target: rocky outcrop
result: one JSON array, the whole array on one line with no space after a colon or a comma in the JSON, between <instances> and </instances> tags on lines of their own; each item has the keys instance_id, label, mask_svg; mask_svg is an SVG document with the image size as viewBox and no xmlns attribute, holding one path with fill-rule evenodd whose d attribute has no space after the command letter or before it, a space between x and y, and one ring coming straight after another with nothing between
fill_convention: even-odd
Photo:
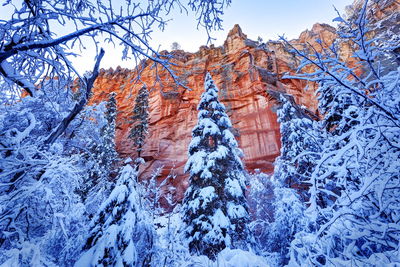
<instances>
[{"instance_id":1,"label":"rocky outcrop","mask_svg":"<svg viewBox=\"0 0 400 267\"><path fill-rule=\"evenodd\" d=\"M191 139L191 131L197 120L197 105L203 90L204 74L209 71L220 90L220 99L225 105L233 124L233 131L244 153L244 160L247 170L252 171L256 169L269 173L273 172L273 163L280 151L280 140L279 127L274 110L275 102L265 91L270 90L286 91L288 86L284 84L291 83L290 93L294 95L297 102L316 109L316 102L312 95L303 94L300 90L305 86L300 83L281 79L282 72L290 69L290 64L283 54L280 59L280 51L267 49L248 39L237 24L229 33L223 47L201 47L197 53L187 53L179 50L171 52L173 68L186 88L177 86L166 70L154 68L146 61L138 81L137 71L119 68L101 71L94 88L92 102L97 102L107 99L108 92L117 92L118 111L116 144L121 157L136 156L134 148L128 136L130 125L129 121L138 89L145 83L150 90L150 121L149 134L141 155L146 163L141 169L141 178L145 179L151 176L152 171L160 166L164 166L160 178L165 177L172 171L177 175L174 183L178 188L179 198L187 185L186 175L182 171L187 159L187 147Z\"/></svg>"},{"instance_id":2,"label":"rocky outcrop","mask_svg":"<svg viewBox=\"0 0 400 267\"><path fill-rule=\"evenodd\" d=\"M141 153L146 162L140 169L140 179L148 179L154 170L163 165L159 180L164 178L172 172L176 177L173 183L177 188L177 199L181 198L187 185L187 176L182 171L187 159L187 147L191 139L191 131L197 120L197 112L196 108L202 92L205 72L210 72L220 91L220 99L225 105L233 124L233 131L244 153L244 160L247 170L252 171L256 169L269 173L273 172L273 163L280 151L280 140L279 127L274 110L276 106L274 99L266 92L270 90L282 92L292 95L295 102L308 108L308 114L317 113L317 104L314 92L314 85L297 80L284 78L284 74L294 74L300 60L287 51L282 42L271 42L260 44L248 39L239 26L235 26L229 33L222 47L202 46L197 53L188 53L181 50L162 53L172 57L173 69L184 86L178 86L166 70L147 61L142 62L139 69L131 70L119 68L101 71L94 88L92 102L96 103L107 99L108 92L117 92L118 115L116 139L117 149L122 157L136 157L135 149L127 135L131 126L129 121L137 92L145 83L150 91L150 120L149 135ZM295 40L290 41L293 46L300 47L306 43L317 45L317 40L321 40L324 45L329 46L337 37L335 28L325 24L315 24L312 29L304 32ZM308 92L302 89L309 87Z\"/></svg>"}]
</instances>

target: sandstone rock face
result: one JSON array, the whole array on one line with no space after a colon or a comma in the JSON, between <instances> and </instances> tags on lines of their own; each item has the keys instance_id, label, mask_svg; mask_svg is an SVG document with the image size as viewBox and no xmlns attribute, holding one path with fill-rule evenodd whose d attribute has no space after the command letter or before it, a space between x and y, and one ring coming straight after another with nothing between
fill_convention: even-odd
<instances>
[{"instance_id":1,"label":"sandstone rock face","mask_svg":"<svg viewBox=\"0 0 400 267\"><path fill-rule=\"evenodd\" d=\"M177 187L178 197L180 199L187 185L187 176L182 172L187 159L187 148L191 138L191 131L197 121L197 105L204 88L204 77L206 72L210 72L220 91L219 96L221 101L226 107L233 124L233 131L244 154L244 160L247 170L252 171L256 169L269 173L273 172L273 162L280 152L280 141L279 126L274 110L274 100L266 94L267 89L286 91L288 87L284 83L292 83L290 91L299 103L315 108L317 104L312 96L302 93L303 84L292 81L282 81L280 77L282 72L291 69L283 53L279 59L280 51L270 51L247 38L237 24L230 32L222 47L201 47L197 53L187 53L179 50L171 52L175 64L174 69L187 88L178 87L165 70L152 68L150 64L143 69L140 81L136 79L138 74L133 70L122 69L110 70L102 70L96 82L92 102L106 101L109 92L116 92L118 105L117 132L116 142L118 151L122 157L135 157L136 153L128 136L130 127L129 118L133 109L134 101L138 90L145 83L150 90L150 119L149 134L142 155L146 162L141 169L141 179L148 179L157 167L164 166L160 179L165 178L171 171L177 176L174 183ZM158 74L159 82L154 81Z\"/></svg>"},{"instance_id":2,"label":"sandstone rock face","mask_svg":"<svg viewBox=\"0 0 400 267\"><path fill-rule=\"evenodd\" d=\"M244 153L244 162L247 170L251 172L257 169L269 173L273 172L273 162L280 152L280 142L279 125L274 111L276 105L272 97L267 94L268 89L292 94L297 104L307 107L310 112L317 113L317 103L314 91L316 86L298 80L282 78L285 73L294 74L300 60L286 51L282 42L269 42L265 44L259 44L248 39L237 24L229 33L223 47L201 47L197 53L189 53L179 50L164 53L173 57L173 69L187 88L177 86L167 71L159 67L155 68L150 62L145 61L140 65L141 73L139 80L137 70L120 69L102 70L96 82L91 103L96 103L107 99L110 92L116 92L118 109L116 141L118 151L122 157L136 157L136 152L128 136L131 125L129 121L134 105L134 100L139 89L145 84L150 91L150 118L149 135L141 153L146 162L140 169L140 179L148 179L156 168L163 166L162 172L157 179L162 180L170 174L176 175L173 183L177 189L176 199L181 199L188 183L187 178L183 171L187 158L187 147L191 139L191 131L197 121L197 107L203 88L205 73L210 72L220 91L219 96L221 101L226 107L233 124L233 131ZM315 45L318 38L326 45L330 45L337 38L336 29L326 24L315 24L311 30L303 32L298 39L289 42L296 47L300 47L307 42ZM381 16L394 9L398 11L398 4L384 6L377 14ZM350 54L342 54L345 58L349 59ZM311 88L307 91L303 90L306 86ZM352 49L344 47L343 51Z\"/></svg>"}]
</instances>

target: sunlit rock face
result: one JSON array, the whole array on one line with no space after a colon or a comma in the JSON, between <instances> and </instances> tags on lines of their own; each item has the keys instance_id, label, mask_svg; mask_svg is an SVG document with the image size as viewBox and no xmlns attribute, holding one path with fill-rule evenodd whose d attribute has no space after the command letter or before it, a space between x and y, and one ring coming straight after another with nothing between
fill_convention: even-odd
<instances>
[{"instance_id":1,"label":"sunlit rock face","mask_svg":"<svg viewBox=\"0 0 400 267\"><path fill-rule=\"evenodd\" d=\"M266 89L287 92L293 95L298 103L307 107L312 111L316 110L316 101L312 90L304 92L305 83L282 78L284 72L292 72L297 61L289 56L280 43L270 43L262 45L248 39L237 24L229 33L223 47L201 47L197 53L188 53L180 50L169 52L173 57L172 62L176 65L172 67L186 87L177 86L166 70L161 68L155 69L150 62L144 62L139 82L137 71L119 68L115 70L102 70L96 82L91 102L96 103L106 100L110 92L117 92L118 111L116 141L118 151L122 157L136 157L136 151L128 137L134 100L139 89L145 83L150 90L150 121L149 134L141 155L146 162L141 168L141 179L148 179L156 168L164 166L159 179L161 180L171 173L177 175L173 183L177 188L177 199L181 198L188 182L183 170L187 157L187 148L191 138L191 131L197 120L197 105L204 90L204 77L206 72L210 72L219 90L220 101L225 105L233 124L233 131L244 153L243 160L247 170L251 172L257 169L269 173L273 173L273 163L280 151L280 141L279 126L274 109L277 103L266 93Z\"/></svg>"},{"instance_id":2,"label":"sunlit rock face","mask_svg":"<svg viewBox=\"0 0 400 267\"><path fill-rule=\"evenodd\" d=\"M149 61L145 61L140 65L142 70L139 81L137 70L122 69L122 68L102 70L93 90L92 104L108 99L109 92L117 92L118 111L116 140L118 153L123 157L136 157L136 153L131 141L128 137L134 100L139 89L146 84L150 91L150 119L149 134L142 153L145 163L140 170L140 179L148 179L154 170L163 165L159 181L171 174L177 175L173 183L176 188L176 198L181 199L188 183L187 175L182 171L187 159L187 148L191 138L191 131L197 120L197 105L204 90L204 78L206 72L210 72L219 90L219 98L226 107L233 124L233 131L244 154L244 161L247 170L251 172L257 169L269 173L273 173L273 164L280 151L280 134L275 112L277 102L265 92L271 90L285 92L293 95L296 103L305 107L313 113L317 113L317 103L315 95L315 85L292 79L283 78L285 74L294 74L300 60L286 50L282 42L269 42L262 44L249 40L237 24L229 33L222 47L201 47L197 53L189 53L179 50L162 53L172 56L173 69L186 87L178 86L165 69L154 67ZM298 49L308 42L318 47L316 39L320 39L325 46L329 46L337 38L336 29L326 24L315 24L312 28L301 33L299 38L289 42ZM398 4L388 4L376 11L378 21L386 19L394 30L399 21L386 15L398 12ZM343 44L342 56L352 65L351 48Z\"/></svg>"}]
</instances>

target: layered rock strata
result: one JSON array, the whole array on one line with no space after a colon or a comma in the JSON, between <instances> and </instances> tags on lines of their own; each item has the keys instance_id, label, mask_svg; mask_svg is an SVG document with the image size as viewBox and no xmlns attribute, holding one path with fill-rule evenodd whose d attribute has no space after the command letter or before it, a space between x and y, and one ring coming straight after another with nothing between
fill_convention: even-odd
<instances>
[{"instance_id":1,"label":"layered rock strata","mask_svg":"<svg viewBox=\"0 0 400 267\"><path fill-rule=\"evenodd\" d=\"M162 180L170 174L176 176L173 183L177 190L177 199L181 198L187 186L187 177L182 170L187 159L187 148L191 138L191 131L197 120L197 105L203 90L204 74L209 71L220 90L219 95L221 102L225 104L228 113L233 123L233 131L244 153L244 162L248 171L258 170L272 174L274 161L280 151L280 141L279 126L274 110L276 106L275 100L266 91L276 91L290 94L298 105L306 107L309 113L318 116L314 85L297 80L284 78L284 74L294 74L299 63L299 59L289 53L282 42L269 42L264 45L248 39L239 26L235 26L229 33L222 47L202 46L197 53L189 53L179 50L162 53L172 57L173 69L185 86L178 86L165 69L154 67L148 60L140 64L141 75L138 80L138 68L131 70L122 68L102 70L96 82L93 92L92 104L108 99L109 92L116 92L118 109L116 141L118 151L122 157L136 157L135 149L128 136L131 125L130 120L137 92L145 83L150 90L150 120L149 135L141 153L146 163L140 169L140 179L148 179L158 167L164 166L158 178ZM315 24L311 30L304 31L297 39L289 42L298 49L307 43L320 47L317 42L322 42L325 47L330 46L338 37L334 28L326 24ZM397 31L399 4L395 1L384 1L385 3L377 6L373 24L386 27L389 22L391 31ZM343 43L342 56L352 65L350 44ZM355 10L348 8L348 17ZM380 29L379 35L389 31Z\"/></svg>"},{"instance_id":2,"label":"layered rock strata","mask_svg":"<svg viewBox=\"0 0 400 267\"><path fill-rule=\"evenodd\" d=\"M282 79L282 73L290 71L292 62L278 49L274 50L274 46L266 47L248 39L237 24L229 33L224 45L220 47L201 47L197 53L187 53L180 50L171 52L173 68L186 88L177 86L165 70L153 68L147 61L138 81L137 71L118 68L114 70L102 70L96 82L92 102L96 103L105 100L110 92L117 92L118 111L116 141L118 151L122 157L136 157L135 149L128 136L131 125L129 119L132 113L135 97L140 87L145 83L150 90L150 118L149 135L141 153L146 162L140 169L142 179L148 179L156 168L163 166L160 179L164 178L171 173L176 175L174 184L177 188L179 199L187 185L187 177L182 171L187 159L187 148L191 138L191 131L197 120L197 105L202 92L205 72L210 72L220 91L220 99L225 105L233 124L233 131L244 153L244 161L247 170L252 171L256 169L269 173L273 172L273 163L280 151L280 141L279 126L274 109L275 103L272 97L267 94L267 90L274 90L291 93L298 104L304 105L315 111L316 102L312 92L304 93L301 89L306 85L294 80Z\"/></svg>"}]
</instances>

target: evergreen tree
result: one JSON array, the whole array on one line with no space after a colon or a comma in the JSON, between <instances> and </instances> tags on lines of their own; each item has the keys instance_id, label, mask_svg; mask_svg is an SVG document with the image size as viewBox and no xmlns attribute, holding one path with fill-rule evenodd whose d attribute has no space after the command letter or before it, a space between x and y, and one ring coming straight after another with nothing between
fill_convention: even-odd
<instances>
[{"instance_id":1,"label":"evergreen tree","mask_svg":"<svg viewBox=\"0 0 400 267\"><path fill-rule=\"evenodd\" d=\"M135 146L139 157L141 153L145 140L147 133L148 135L149 113L149 103L148 96L149 98L149 93L146 86L143 86L139 91L137 96L135 100L135 105L133 111L132 121L134 125L130 131L129 137L133 140Z\"/></svg>"},{"instance_id":2,"label":"evergreen tree","mask_svg":"<svg viewBox=\"0 0 400 267\"><path fill-rule=\"evenodd\" d=\"M115 97L116 95L113 91L109 96L108 100L105 104L105 111L103 102L98 108L103 108L104 112L102 112L101 117L94 118L100 125L100 135L96 138L92 135L88 136L88 132L77 133L73 133L76 135L85 135L85 137L88 141L89 145L87 150L84 154L88 171L87 175L84 176L84 182L82 186L78 191L82 198L86 200L90 191L94 190L97 194L99 190L104 190L107 182L114 170L114 165L118 157L116 150L115 139L116 124L117 106ZM77 128L81 132L83 127L85 125L81 125ZM99 183L101 188L96 187Z\"/></svg>"},{"instance_id":3,"label":"evergreen tree","mask_svg":"<svg viewBox=\"0 0 400 267\"><path fill-rule=\"evenodd\" d=\"M105 112L106 125L102 129L103 148L101 161L101 165L103 165L107 173L111 172L113 168L113 164L118 156L116 150L115 138L116 126L117 107L116 98L116 93L112 92L109 96L106 106L106 114Z\"/></svg>"},{"instance_id":4,"label":"evergreen tree","mask_svg":"<svg viewBox=\"0 0 400 267\"><path fill-rule=\"evenodd\" d=\"M321 149L320 145L321 141L320 134L313 121L303 110L291 101L287 95L279 94L279 100L281 103L277 113L280 125L281 143L281 153L275 164L274 176L284 187L295 188L304 188L304 183L310 176Z\"/></svg>"},{"instance_id":5,"label":"evergreen tree","mask_svg":"<svg viewBox=\"0 0 400 267\"><path fill-rule=\"evenodd\" d=\"M264 222L266 226L260 244L263 249L274 256L276 266L283 266L287 264L290 257L289 252L290 244L294 238L296 233L304 229L306 224L306 217L304 213L305 207L304 202L308 197L305 188L315 166L315 162L318 158L320 149L320 138L313 121L308 114L306 110L297 105L292 97L286 94L274 91L268 93L277 98L280 104L277 114L280 125L281 141L281 155L276 159L274 174L271 180L273 187L274 202L268 208L273 210L273 219L269 222Z\"/></svg>"},{"instance_id":6,"label":"evergreen tree","mask_svg":"<svg viewBox=\"0 0 400 267\"><path fill-rule=\"evenodd\" d=\"M99 178L104 180L108 179L113 169L113 165L118 157L116 150L115 138L116 126L117 106L115 97L117 93L113 92L109 94L109 98L106 104L106 110L104 114L105 119L105 123L101 129L100 143L93 143L93 151L96 162L98 166L92 170L91 175L96 184Z\"/></svg>"},{"instance_id":7,"label":"evergreen tree","mask_svg":"<svg viewBox=\"0 0 400 267\"><path fill-rule=\"evenodd\" d=\"M147 213L139 206L140 198L135 187L137 173L127 161L126 164L121 170L115 187L108 198L101 206L98 213L94 218L91 224L91 230L90 235L84 247L84 252L75 264L76 267L95 266L148 266L151 261L151 257L154 252L153 247L155 232Z\"/></svg>"},{"instance_id":8,"label":"evergreen tree","mask_svg":"<svg viewBox=\"0 0 400 267\"><path fill-rule=\"evenodd\" d=\"M198 122L191 133L193 137L188 149L189 157L184 170L190 173L190 186L185 194L183 212L186 225L185 232L189 240L189 248L192 253L205 255L212 259L222 250L227 247L234 248L248 249L251 237L248 225L249 220L248 209L245 196L245 183L244 168L240 158L241 152L235 139L229 128L232 127L230 120L225 111L225 106L218 101L218 90L208 72L205 79L205 91L202 95L198 108Z\"/></svg>"}]
</instances>

